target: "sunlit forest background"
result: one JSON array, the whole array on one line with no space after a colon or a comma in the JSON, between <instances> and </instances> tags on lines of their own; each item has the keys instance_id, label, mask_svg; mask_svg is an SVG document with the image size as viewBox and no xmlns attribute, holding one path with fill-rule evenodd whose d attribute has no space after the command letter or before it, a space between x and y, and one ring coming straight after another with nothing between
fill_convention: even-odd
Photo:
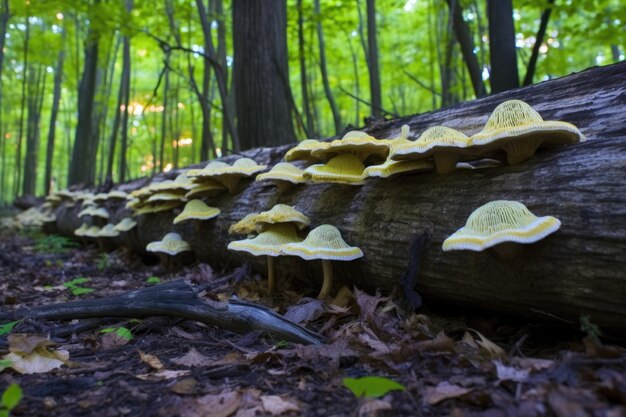
<instances>
[{"instance_id":1,"label":"sunlit forest background","mask_svg":"<svg viewBox=\"0 0 626 417\"><path fill-rule=\"evenodd\" d=\"M21 194L41 194L79 182L99 184L108 181L120 181L170 170L247 148L245 139L236 144L227 115L237 122L233 79L235 65L233 4L244 0L163 0L145 1L119 0L0 0L0 204L6 204ZM493 85L487 0L309 0L288 0L286 6L286 33L288 72L283 81L292 90L286 98L295 139L328 137L378 119L425 112L502 90ZM515 82L521 86L544 81L592 66L610 64L624 59L626 9L622 0L514 0L511 18L514 24L514 53L518 73ZM88 172L71 173L73 153L88 162ZM80 106L90 106L90 122L87 127L79 120ZM372 77L380 79L380 98L372 97ZM263 7L272 8L281 2L264 0ZM378 75L373 73L372 59L377 59ZM459 23L468 36L460 40ZM472 58L463 53L463 47L472 49Z\"/></svg>"}]
</instances>

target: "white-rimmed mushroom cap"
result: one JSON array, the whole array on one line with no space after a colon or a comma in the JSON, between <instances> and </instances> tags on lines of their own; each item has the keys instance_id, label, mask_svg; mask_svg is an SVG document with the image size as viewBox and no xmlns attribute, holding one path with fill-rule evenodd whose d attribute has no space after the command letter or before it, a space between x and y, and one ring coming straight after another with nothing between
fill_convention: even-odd
<instances>
[{"instance_id":1,"label":"white-rimmed mushroom cap","mask_svg":"<svg viewBox=\"0 0 626 417\"><path fill-rule=\"evenodd\" d=\"M173 220L173 225L184 221L191 220L208 220L217 217L221 212L218 208L207 206L203 201L196 199L187 202L182 212Z\"/></svg>"},{"instance_id":2,"label":"white-rimmed mushroom cap","mask_svg":"<svg viewBox=\"0 0 626 417\"><path fill-rule=\"evenodd\" d=\"M185 241L182 238L179 234L175 233L169 233L164 236L162 240L149 243L145 249L149 252L162 253L167 254L173 256L186 251L191 251L190 245Z\"/></svg>"},{"instance_id":3,"label":"white-rimmed mushroom cap","mask_svg":"<svg viewBox=\"0 0 626 417\"><path fill-rule=\"evenodd\" d=\"M306 260L312 260L319 259L343 261L349 261L363 257L363 253L360 248L349 246L343 239L339 230L335 226L324 224L310 231L305 240L299 243L293 243L284 245L281 252L286 255L298 256Z\"/></svg>"}]
</instances>

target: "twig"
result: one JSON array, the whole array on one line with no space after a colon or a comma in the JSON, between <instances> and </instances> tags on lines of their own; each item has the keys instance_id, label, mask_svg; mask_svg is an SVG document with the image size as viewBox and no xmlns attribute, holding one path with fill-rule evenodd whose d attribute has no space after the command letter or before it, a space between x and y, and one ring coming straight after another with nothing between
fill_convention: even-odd
<instances>
[{"instance_id":1,"label":"twig","mask_svg":"<svg viewBox=\"0 0 626 417\"><path fill-rule=\"evenodd\" d=\"M441 97L441 93L438 92L425 84L416 77L408 72L409 71L404 70L403 72L413 81L419 85L421 87L427 90L433 94L438 96Z\"/></svg>"},{"instance_id":2,"label":"twig","mask_svg":"<svg viewBox=\"0 0 626 417\"><path fill-rule=\"evenodd\" d=\"M343 88L344 87L339 86L339 89L344 93L356 100L371 107L373 107L387 115L391 116L395 118L400 118L400 116L399 115L389 111L377 106L374 106L369 102L351 93Z\"/></svg>"}]
</instances>

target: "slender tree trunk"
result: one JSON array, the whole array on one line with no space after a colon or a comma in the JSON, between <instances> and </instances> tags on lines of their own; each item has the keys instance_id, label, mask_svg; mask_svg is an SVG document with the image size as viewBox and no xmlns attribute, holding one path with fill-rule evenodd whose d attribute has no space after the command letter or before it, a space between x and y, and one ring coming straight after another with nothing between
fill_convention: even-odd
<instances>
[{"instance_id":1,"label":"slender tree trunk","mask_svg":"<svg viewBox=\"0 0 626 417\"><path fill-rule=\"evenodd\" d=\"M24 118L26 110L27 83L29 63L30 26L29 15L27 14L25 21L25 34L23 60L23 68L22 91L20 109L19 126L17 140L17 145L15 163L15 172L14 195L17 196L20 190L22 171L22 138L24 131Z\"/></svg>"},{"instance_id":2,"label":"slender tree trunk","mask_svg":"<svg viewBox=\"0 0 626 417\"><path fill-rule=\"evenodd\" d=\"M358 60L357 53L348 34L347 42L350 50L353 68L354 84L354 94L356 97L360 97L360 87L358 66L359 66ZM360 104L361 104L359 100L355 100L355 126L359 126L361 122L360 119Z\"/></svg>"},{"instance_id":3,"label":"slender tree trunk","mask_svg":"<svg viewBox=\"0 0 626 417\"><path fill-rule=\"evenodd\" d=\"M110 179L107 172L109 156L111 132L108 128L108 124L109 105L113 87L113 82L115 74L115 66L119 49L121 42L121 36L118 31L115 37L115 42L114 47L110 48L107 57L107 68L105 72L105 88L104 101L103 112L101 120L101 133L99 166L98 170L99 174L99 183L103 183L105 179ZM117 107L112 107L115 112L113 119L119 110L119 102ZM107 167L103 166L106 162Z\"/></svg>"},{"instance_id":4,"label":"slender tree trunk","mask_svg":"<svg viewBox=\"0 0 626 417\"><path fill-rule=\"evenodd\" d=\"M542 14L539 28L537 34L535 42L533 46L533 50L529 61L525 78L523 84L525 86L532 84L535 72L540 48L544 38L547 27L550 17L554 0L548 0L548 5Z\"/></svg>"},{"instance_id":5,"label":"slender tree trunk","mask_svg":"<svg viewBox=\"0 0 626 417\"><path fill-rule=\"evenodd\" d=\"M459 4L460 0L447 0L448 6L452 12L453 26L456 36L456 38L459 43L465 64L468 70L476 98L486 95L484 84L482 78L482 72L478 62L477 56L474 52L475 47L473 37L467 24L463 18L463 13L461 5Z\"/></svg>"},{"instance_id":6,"label":"slender tree trunk","mask_svg":"<svg viewBox=\"0 0 626 417\"><path fill-rule=\"evenodd\" d=\"M239 131L235 125L235 115L229 101L227 73L225 66L220 64L218 55L215 49L211 35L211 25L209 21L207 13L202 0L196 0L199 15L205 44L205 52L211 59L204 57L213 68L222 106L222 112L227 124L228 130L232 138L234 151L241 150L239 135ZM269 11L276 10L277 18L281 15L281 11L283 7L281 2L279 2L271 7L259 4L255 6L263 7ZM233 2L233 11L236 5ZM234 35L234 40L238 37Z\"/></svg>"},{"instance_id":7,"label":"slender tree trunk","mask_svg":"<svg viewBox=\"0 0 626 417\"><path fill-rule=\"evenodd\" d=\"M437 107L437 94L435 94L435 58L436 46L433 40L433 34L435 30L435 25L433 24L434 4L434 0L430 1L428 5L427 30L428 35L429 55L429 70L430 80L431 96L432 110L435 110Z\"/></svg>"},{"instance_id":8,"label":"slender tree trunk","mask_svg":"<svg viewBox=\"0 0 626 417\"><path fill-rule=\"evenodd\" d=\"M321 20L321 13L320 0L314 0L314 7L317 20L316 24L319 49L319 62L323 85L325 94L330 106L333 117L335 128L335 133L338 134L344 129L341 121L341 116L333 95L330 85L328 77L325 49L325 43L323 30Z\"/></svg>"},{"instance_id":9,"label":"slender tree trunk","mask_svg":"<svg viewBox=\"0 0 626 417\"><path fill-rule=\"evenodd\" d=\"M6 154L6 140L3 122L3 90L1 80L2 80L2 76L4 57L4 45L5 45L8 22L11 16L9 2L8 0L2 0L0 18L0 151L1 157L0 161L2 164L0 171L0 205L4 202L6 186L5 188Z\"/></svg>"},{"instance_id":10,"label":"slender tree trunk","mask_svg":"<svg viewBox=\"0 0 626 417\"><path fill-rule=\"evenodd\" d=\"M368 64L370 84L371 106L371 113L374 118L377 119L381 118L382 101L380 79L378 59L378 54L376 20L376 13L375 0L367 0L367 11L368 45L369 59L367 60Z\"/></svg>"},{"instance_id":11,"label":"slender tree trunk","mask_svg":"<svg viewBox=\"0 0 626 417\"><path fill-rule=\"evenodd\" d=\"M64 29L63 31L61 47L58 54L57 63L55 70L53 93L52 105L49 126L47 142L44 183L45 195L49 195L51 191L52 175L52 171L54 156L54 151L56 127L56 123L58 115L61 93L61 88L63 77L63 69L65 57L64 39L65 39L66 30Z\"/></svg>"},{"instance_id":12,"label":"slender tree trunk","mask_svg":"<svg viewBox=\"0 0 626 417\"><path fill-rule=\"evenodd\" d=\"M216 17L217 27L217 57L220 64L224 70L225 81L227 94L227 107L232 115L235 116L233 113L235 108L234 96L232 86L229 87L229 82L232 78L229 80L229 76L226 55L227 46L226 41L226 32L225 17L223 5L223 0L210 0L210 8ZM229 128L230 120L222 116L222 139L221 148L224 153L229 147L228 141L230 129ZM209 101L212 102L214 94L211 93ZM234 149L233 145L230 149Z\"/></svg>"},{"instance_id":13,"label":"slender tree trunk","mask_svg":"<svg viewBox=\"0 0 626 417\"><path fill-rule=\"evenodd\" d=\"M306 130L305 135L308 137L316 137L313 123L314 122L310 106L310 101L308 91L308 81L306 60L304 32L304 23L302 5L302 0L297 0L298 22L298 56L300 68L300 78L302 99L305 119L306 121Z\"/></svg>"},{"instance_id":14,"label":"slender tree trunk","mask_svg":"<svg viewBox=\"0 0 626 417\"><path fill-rule=\"evenodd\" d=\"M68 178L68 185L78 184L82 182L90 184L93 180L93 174L96 160L92 160L93 153L91 149L96 140L93 136L93 115L95 104L95 98L97 87L98 53L98 40L90 29L87 36L88 40L85 49L85 55L83 72L79 86L78 107L78 122L76 127L74 144L72 152L72 157L69 169Z\"/></svg>"},{"instance_id":15,"label":"slender tree trunk","mask_svg":"<svg viewBox=\"0 0 626 417\"><path fill-rule=\"evenodd\" d=\"M241 149L247 149L259 146L272 146L294 142L295 138L289 105L291 94L289 86L286 27L286 0L275 0L270 7L256 0L234 0L232 9L233 17L233 38L235 66L234 70L235 98L238 120L238 132L241 139Z\"/></svg>"},{"instance_id":16,"label":"slender tree trunk","mask_svg":"<svg viewBox=\"0 0 626 417\"><path fill-rule=\"evenodd\" d=\"M121 134L120 155L118 176L120 182L125 181L127 169L127 158L128 136L129 113L130 93L131 67L130 40L128 36L124 36L123 41L123 70L124 104L124 110L122 115ZM132 0L127 0L126 4L127 11L130 15L133 5L132 4Z\"/></svg>"},{"instance_id":17,"label":"slender tree trunk","mask_svg":"<svg viewBox=\"0 0 626 417\"><path fill-rule=\"evenodd\" d=\"M170 124L170 130L171 128L170 137L172 138L173 148L173 168L177 170L178 166L180 153L180 145L179 141L180 137L180 110L182 110L178 107L180 92L180 77L177 77L174 92L174 98L173 102L175 103L174 110L174 114L170 116L174 119Z\"/></svg>"},{"instance_id":18,"label":"slender tree trunk","mask_svg":"<svg viewBox=\"0 0 626 417\"><path fill-rule=\"evenodd\" d=\"M41 108L40 104L43 100L43 95L45 88L45 69L40 63L36 69L34 66L29 69L29 84L27 102L28 114L26 126L26 151L23 168L23 174L22 195L35 195L38 169L38 160L40 140L40 128L39 124L41 115Z\"/></svg>"},{"instance_id":19,"label":"slender tree trunk","mask_svg":"<svg viewBox=\"0 0 626 417\"><path fill-rule=\"evenodd\" d=\"M491 71L490 80L492 93L496 93L519 87L519 79L517 63L515 40L515 28L513 18L513 13L512 0L487 0L487 5L489 25L489 37L490 51Z\"/></svg>"},{"instance_id":20,"label":"slender tree trunk","mask_svg":"<svg viewBox=\"0 0 626 417\"><path fill-rule=\"evenodd\" d=\"M165 66L166 64L165 75L164 74L165 80L163 92L163 110L161 120L161 132L159 154L159 160L157 161L159 165L159 171L162 172L166 165L164 160L165 156L165 143L167 132L167 119L168 103L169 95L170 79L169 60L167 60Z\"/></svg>"}]
</instances>

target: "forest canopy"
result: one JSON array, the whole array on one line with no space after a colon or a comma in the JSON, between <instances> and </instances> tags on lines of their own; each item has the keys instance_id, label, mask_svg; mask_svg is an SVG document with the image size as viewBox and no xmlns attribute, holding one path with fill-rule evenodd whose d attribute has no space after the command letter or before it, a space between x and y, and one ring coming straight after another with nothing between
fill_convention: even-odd
<instances>
[{"instance_id":1,"label":"forest canopy","mask_svg":"<svg viewBox=\"0 0 626 417\"><path fill-rule=\"evenodd\" d=\"M116 182L169 170L258 145L277 145L269 136L262 142L253 142L235 126L256 110L246 108L233 80L264 77L246 61L236 62L247 44L253 49L263 40L243 36L253 22L270 33L284 55L288 69L285 74L281 63L264 65L276 73L284 100L280 100L289 130L284 139L325 138L379 119L425 112L507 89L555 78L596 65L606 65L624 59L626 5L619 0L527 0L505 1L434 0L349 0L297 0L258 2L243 0L152 1L114 0L71 1L65 0L0 0L0 205L26 194L42 194L76 183ZM504 47L495 45L492 39L506 40L511 39Z\"/></svg>"}]
</instances>

